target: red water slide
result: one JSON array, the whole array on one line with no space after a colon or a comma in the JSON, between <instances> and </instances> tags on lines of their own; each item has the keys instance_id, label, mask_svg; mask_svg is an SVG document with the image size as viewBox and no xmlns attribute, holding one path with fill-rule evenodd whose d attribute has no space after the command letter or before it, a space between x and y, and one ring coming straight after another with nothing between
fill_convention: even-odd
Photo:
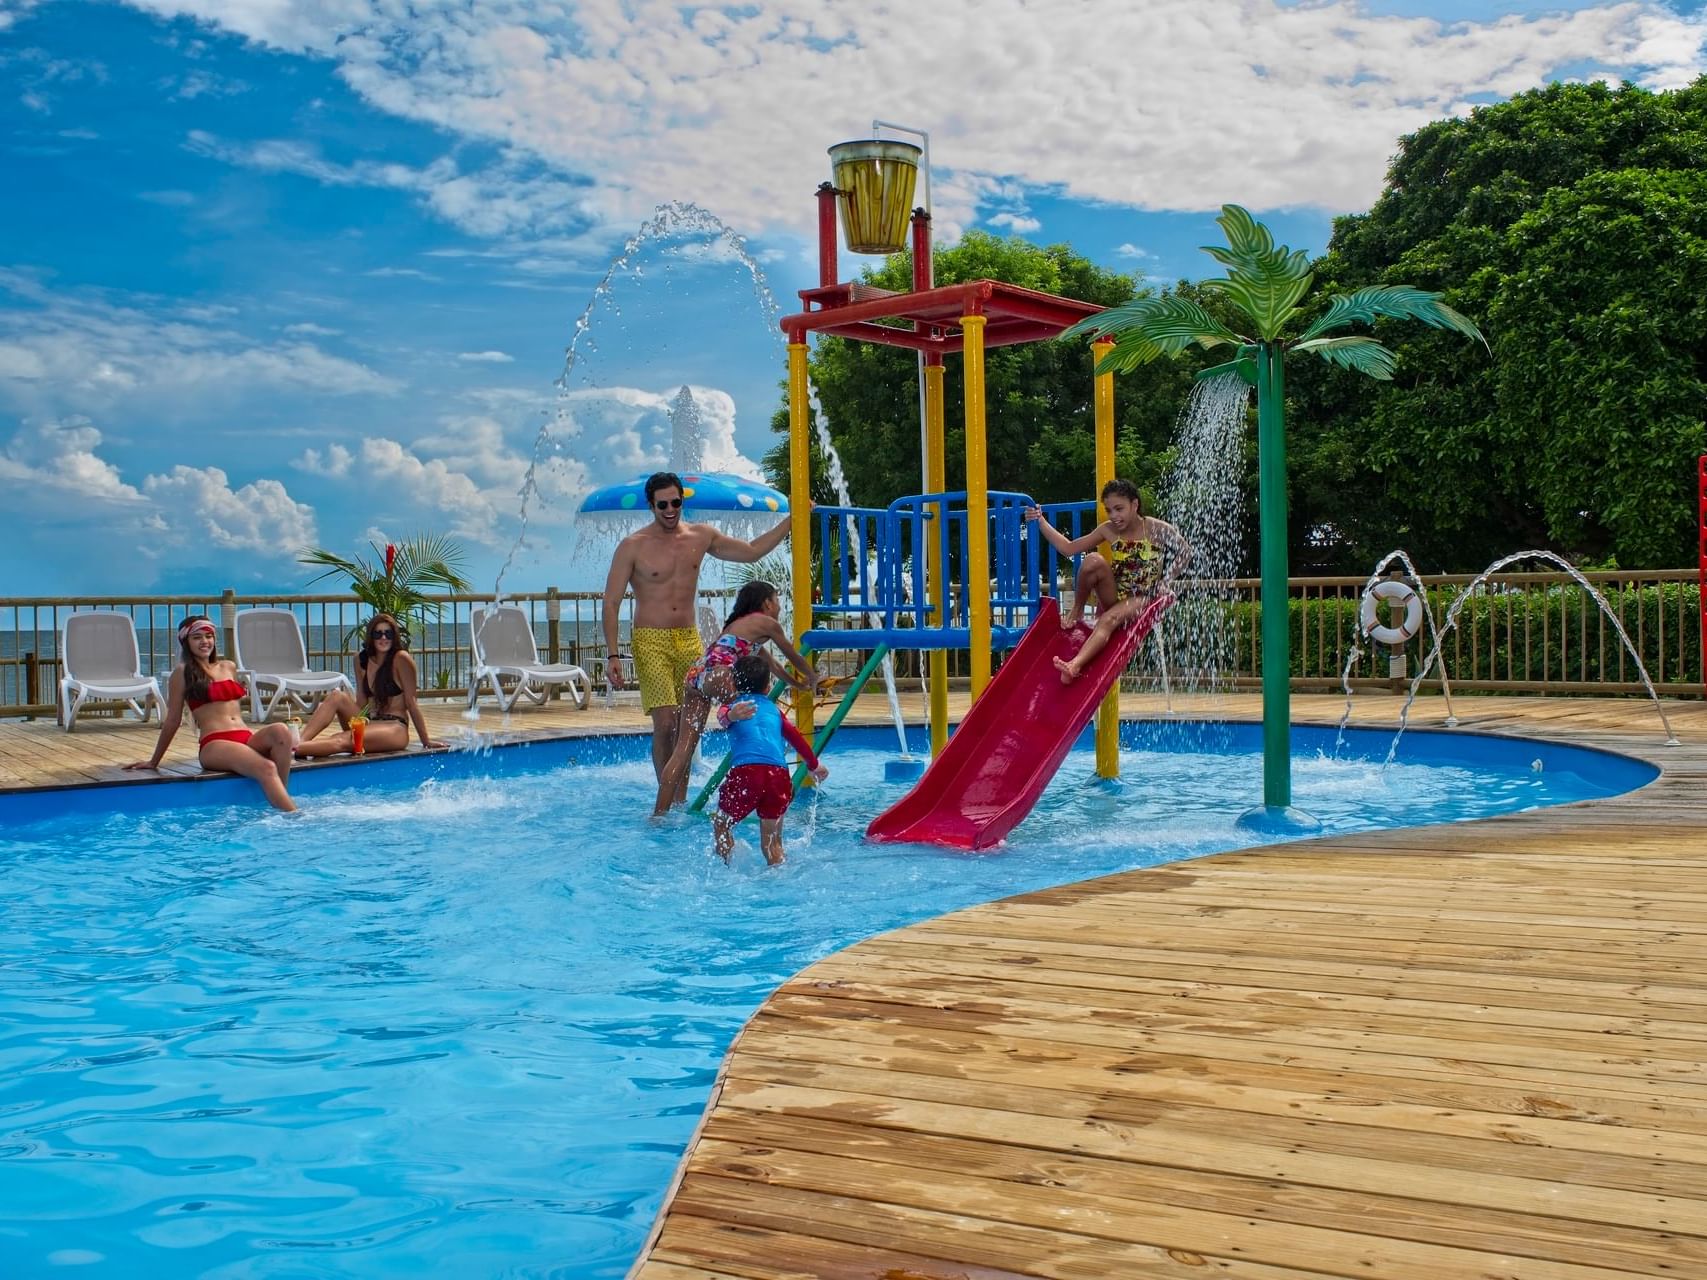
<instances>
[{"instance_id":1,"label":"red water slide","mask_svg":"<svg viewBox=\"0 0 1707 1280\"><path fill-rule=\"evenodd\" d=\"M983 850L998 844L1029 813L1102 700L1174 598L1163 593L1111 641L1076 681L1064 685L1051 659L1076 654L1090 630L1083 624L1063 632L1055 599L1044 597L1035 620L912 791L869 824L867 837L876 841L930 843L968 850Z\"/></svg>"}]
</instances>

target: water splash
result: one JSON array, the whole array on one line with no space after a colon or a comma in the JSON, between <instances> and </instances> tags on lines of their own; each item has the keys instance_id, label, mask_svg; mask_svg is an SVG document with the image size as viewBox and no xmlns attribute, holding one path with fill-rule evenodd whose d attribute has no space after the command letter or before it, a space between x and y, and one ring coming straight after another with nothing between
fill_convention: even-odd
<instances>
[{"instance_id":1,"label":"water splash","mask_svg":"<svg viewBox=\"0 0 1707 1280\"><path fill-rule=\"evenodd\" d=\"M748 272L765 326L771 333L779 333L776 323L781 311L758 262L746 248L746 240L711 212L691 202L673 201L662 204L627 240L607 268L575 322L565 353L563 368L555 382L558 403L543 420L535 438L531 458L519 491L519 528L515 539L497 575L493 594L501 601L505 578L526 541L534 504L540 498L539 481L541 465L578 431L570 407L573 374L583 350L597 351L596 341L589 336L595 312L603 305L621 314L613 298L614 284L623 273L638 274L635 257L650 243L672 237L699 236L722 248Z\"/></svg>"},{"instance_id":2,"label":"water splash","mask_svg":"<svg viewBox=\"0 0 1707 1280\"><path fill-rule=\"evenodd\" d=\"M1410 583L1421 601L1424 616L1430 629L1436 652L1440 651L1441 635L1424 583L1413 562L1403 549L1395 549L1380 560L1367 580L1359 598L1369 593L1384 578L1395 561L1402 565ZM1334 749L1337 756L1352 714L1353 692L1350 682L1350 674L1357 660L1363 655L1358 646L1359 632L1353 639L1342 674L1342 687L1346 695L1346 705L1340 721ZM1458 722L1451 703L1450 683L1443 661L1441 667L1442 687L1448 714L1445 724L1454 728Z\"/></svg>"},{"instance_id":3,"label":"water splash","mask_svg":"<svg viewBox=\"0 0 1707 1280\"><path fill-rule=\"evenodd\" d=\"M1386 764L1391 765L1395 757L1399 742L1407 726L1409 714L1419 688L1436 661L1440 659L1444 637L1456 627L1460 611L1478 587L1501 570L1514 563L1529 559L1543 560L1563 570L1596 601L1602 615L1611 625L1635 664L1642 683L1652 701L1664 727L1667 747L1679 745L1661 700L1647 672L1641 656L1616 614L1600 591L1569 561L1551 551L1532 549L1514 553L1497 560L1473 579L1451 605L1445 622L1436 637L1434 646L1411 684L1401 713L1399 726L1386 758Z\"/></svg>"},{"instance_id":4,"label":"water splash","mask_svg":"<svg viewBox=\"0 0 1707 1280\"><path fill-rule=\"evenodd\" d=\"M1249 386L1235 374L1196 382L1177 422L1175 461L1163 484L1158 505L1161 515L1176 525L1193 550L1193 560L1179 582L1178 601L1157 632L1154 651L1170 704L1174 686L1190 692L1217 693L1227 688L1236 657L1235 605L1238 599L1234 583L1242 568L1244 500L1240 488L1248 426Z\"/></svg>"}]
</instances>

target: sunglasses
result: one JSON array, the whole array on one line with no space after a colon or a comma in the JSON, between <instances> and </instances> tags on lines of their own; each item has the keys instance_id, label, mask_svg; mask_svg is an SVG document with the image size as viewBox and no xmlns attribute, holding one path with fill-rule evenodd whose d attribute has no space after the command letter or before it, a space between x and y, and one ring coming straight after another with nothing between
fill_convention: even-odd
<instances>
[{"instance_id":1,"label":"sunglasses","mask_svg":"<svg viewBox=\"0 0 1707 1280\"><path fill-rule=\"evenodd\" d=\"M682 508L684 500L680 498L668 500L660 500L654 503L655 508L659 510L672 510Z\"/></svg>"},{"instance_id":2,"label":"sunglasses","mask_svg":"<svg viewBox=\"0 0 1707 1280\"><path fill-rule=\"evenodd\" d=\"M395 639L397 634L395 630L383 627L374 629L370 633L370 639Z\"/></svg>"}]
</instances>

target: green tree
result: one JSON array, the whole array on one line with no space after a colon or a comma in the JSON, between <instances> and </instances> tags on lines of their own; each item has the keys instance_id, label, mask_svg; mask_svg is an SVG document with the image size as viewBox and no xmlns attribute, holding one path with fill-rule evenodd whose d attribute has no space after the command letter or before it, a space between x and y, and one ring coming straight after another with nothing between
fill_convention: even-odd
<instances>
[{"instance_id":1,"label":"green tree","mask_svg":"<svg viewBox=\"0 0 1707 1280\"><path fill-rule=\"evenodd\" d=\"M1045 502L1085 499L1095 486L1091 360L1085 344L1035 343L991 350L987 357L987 431L990 486L1025 492ZM913 351L826 336L816 342L809 368L855 504L878 507L921 488L918 376ZM989 278L1112 307L1138 295L1132 278L1100 268L1065 245L1041 246L975 231L934 257L938 284ZM1124 381L1117 399L1117 471L1153 493L1170 462L1175 419L1189 391L1192 368L1165 364ZM964 485L961 362L950 359L945 371L945 424L948 487ZM910 256L897 254L861 276L868 284L899 291L911 288ZM785 438L763 460L768 478L785 491L789 481L786 405L773 415L772 430ZM814 501L835 501L814 442Z\"/></svg>"},{"instance_id":2,"label":"green tree","mask_svg":"<svg viewBox=\"0 0 1707 1280\"><path fill-rule=\"evenodd\" d=\"M1707 162L1707 79L1681 91L1657 94L1631 86L1556 85L1429 126L1402 140L1383 194L1369 213L1338 219L1328 253L1314 265L1323 284L1342 290L1400 280L1443 291L1448 303L1486 319L1494 361L1465 361L1460 346L1436 332L1375 326L1399 359L1397 379L1371 394L1343 372L1302 369L1294 381L1293 498L1297 536L1327 533L1328 547L1304 550L1322 568L1359 569L1398 544L1432 567L1468 572L1515 548L1537 546L1589 561L1672 566L1690 559L1694 457L1707 447L1703 390L1707 367L1703 164Z\"/></svg>"}]
</instances>

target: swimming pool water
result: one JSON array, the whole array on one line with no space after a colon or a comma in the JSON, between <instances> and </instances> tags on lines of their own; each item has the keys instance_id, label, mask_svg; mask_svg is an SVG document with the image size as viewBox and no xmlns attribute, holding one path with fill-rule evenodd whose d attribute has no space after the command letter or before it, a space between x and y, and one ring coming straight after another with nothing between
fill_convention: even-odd
<instances>
[{"instance_id":1,"label":"swimming pool water","mask_svg":"<svg viewBox=\"0 0 1707 1280\"><path fill-rule=\"evenodd\" d=\"M894 743L875 730L844 732L828 755L830 783L802 797L787 820L788 865L765 870L749 823L732 869L714 860L702 818L646 823L652 776L640 739L589 740L301 774L299 816L272 815L235 782L0 799L0 1275L11 1277L619 1277L638 1251L734 1032L774 986L809 962L864 936L990 898L1254 842L1232 822L1261 786L1254 727L1128 727L1120 784L1097 782L1083 746L1002 851L980 856L862 842L864 823L902 790L882 777ZM1460 819L1609 794L1650 780L1651 767L1588 751L1425 733L1407 734L1398 764L1381 769L1390 734L1356 733L1339 760L1326 757L1334 736L1300 731L1295 800L1335 832Z\"/></svg>"}]
</instances>

